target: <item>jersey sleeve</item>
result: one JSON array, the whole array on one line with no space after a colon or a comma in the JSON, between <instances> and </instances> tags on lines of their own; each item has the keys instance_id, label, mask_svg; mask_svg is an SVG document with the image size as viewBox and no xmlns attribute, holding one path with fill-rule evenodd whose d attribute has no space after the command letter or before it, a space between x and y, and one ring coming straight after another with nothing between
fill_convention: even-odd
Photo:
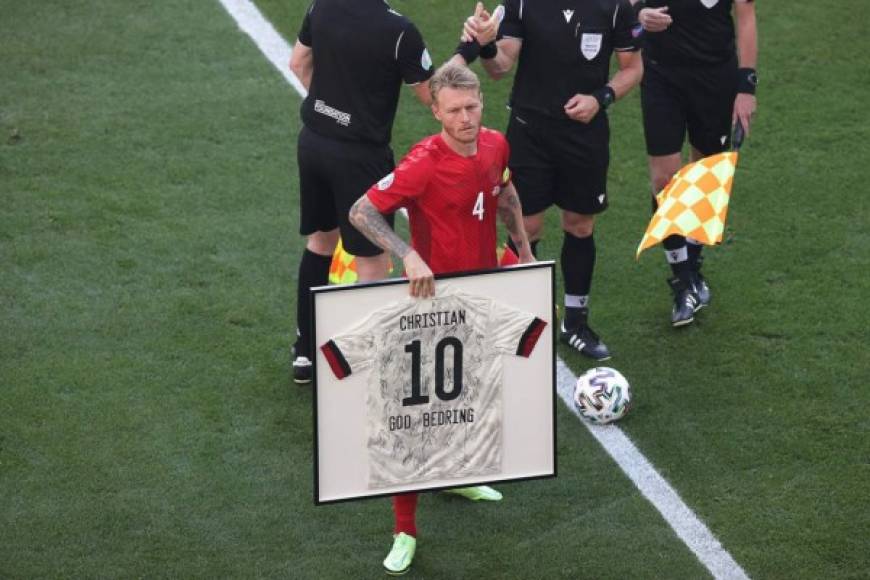
<instances>
[{"instance_id":1,"label":"jersey sleeve","mask_svg":"<svg viewBox=\"0 0 870 580\"><path fill-rule=\"evenodd\" d=\"M641 37L643 30L637 19L637 16L633 6L629 0L620 0L617 5L614 21L614 51L619 52L630 52L640 50L642 41Z\"/></svg>"},{"instance_id":2,"label":"jersey sleeve","mask_svg":"<svg viewBox=\"0 0 870 580\"><path fill-rule=\"evenodd\" d=\"M505 37L522 39L524 36L524 29L522 20L524 5L524 0L506 0L504 3L505 10L504 17L500 25L498 33L499 37Z\"/></svg>"},{"instance_id":3,"label":"jersey sleeve","mask_svg":"<svg viewBox=\"0 0 870 580\"><path fill-rule=\"evenodd\" d=\"M433 62L420 33L414 24L408 21L397 40L395 56L404 82L410 85L419 83L428 80L433 74Z\"/></svg>"},{"instance_id":4,"label":"jersey sleeve","mask_svg":"<svg viewBox=\"0 0 870 580\"><path fill-rule=\"evenodd\" d=\"M311 13L314 8L314 2L312 2L304 17L300 30L297 36L298 41L302 44L308 47L311 47L313 42L311 32Z\"/></svg>"},{"instance_id":5,"label":"jersey sleeve","mask_svg":"<svg viewBox=\"0 0 870 580\"><path fill-rule=\"evenodd\" d=\"M493 300L490 311L490 334L497 352L525 357L530 356L547 323L534 315Z\"/></svg>"},{"instance_id":6,"label":"jersey sleeve","mask_svg":"<svg viewBox=\"0 0 870 580\"><path fill-rule=\"evenodd\" d=\"M386 176L368 190L366 195L376 208L382 213L390 213L425 193L428 185L429 178L434 169L434 162L430 155L421 147L415 147L399 164L394 171Z\"/></svg>"},{"instance_id":7,"label":"jersey sleeve","mask_svg":"<svg viewBox=\"0 0 870 580\"><path fill-rule=\"evenodd\" d=\"M374 330L378 327L374 313L367 317L346 331L333 337L319 347L335 376L340 380L354 373L364 370L370 366L374 359L375 347Z\"/></svg>"},{"instance_id":8,"label":"jersey sleeve","mask_svg":"<svg viewBox=\"0 0 870 580\"><path fill-rule=\"evenodd\" d=\"M509 167L510 151L510 145L506 138L502 135L501 146L502 157L501 162L502 172L499 183L502 188L506 187L511 183L512 173Z\"/></svg>"}]
</instances>

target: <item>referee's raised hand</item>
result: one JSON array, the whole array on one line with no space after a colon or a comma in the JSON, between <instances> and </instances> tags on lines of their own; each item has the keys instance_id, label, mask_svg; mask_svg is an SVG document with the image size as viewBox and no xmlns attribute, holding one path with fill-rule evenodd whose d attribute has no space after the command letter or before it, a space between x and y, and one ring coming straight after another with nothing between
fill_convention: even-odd
<instances>
[{"instance_id":1,"label":"referee's raised hand","mask_svg":"<svg viewBox=\"0 0 870 580\"><path fill-rule=\"evenodd\" d=\"M496 40L499 27L504 14L504 8L500 5L491 15L485 8L482 2L477 2L474 14L466 19L463 28L462 40L465 41L477 40L481 46L487 45Z\"/></svg>"}]
</instances>

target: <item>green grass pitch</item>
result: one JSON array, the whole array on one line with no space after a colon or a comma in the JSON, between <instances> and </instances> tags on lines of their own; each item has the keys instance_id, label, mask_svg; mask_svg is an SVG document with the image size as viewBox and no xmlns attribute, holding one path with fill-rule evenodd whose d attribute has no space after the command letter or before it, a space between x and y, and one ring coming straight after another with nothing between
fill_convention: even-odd
<instances>
[{"instance_id":1,"label":"green grass pitch","mask_svg":"<svg viewBox=\"0 0 870 580\"><path fill-rule=\"evenodd\" d=\"M311 392L289 381L287 348L292 338L296 266L300 254L295 157L299 99L216 1L0 1L0 474L0 578L197 577L378 578L390 542L391 513L387 499L313 507ZM759 115L739 163L725 244L706 253L715 304L681 333L670 329L664 260L657 250L633 257L648 217L648 190L637 93L612 107L611 208L598 223L599 262L593 293L593 322L617 354L611 363L632 381L638 406L621 426L752 578L865 579L870 569L870 363L866 298L870 293L870 211L867 202L870 64L863 1L758 3L760 47ZM557 479L504 485L505 502L483 506L431 493L420 500L420 545L411 578L498 578L695 579L710 575L575 418L559 406ZM417 22L437 63L448 57L472 3L453 0L401 0L392 4ZM393 138L397 156L436 127L429 114L406 94ZM307 1L259 0L258 5L292 43ZM484 81L487 125L504 130L508 81ZM554 214L541 255L556 258L560 243ZM589 364L568 352L560 353L577 373Z\"/></svg>"}]
</instances>

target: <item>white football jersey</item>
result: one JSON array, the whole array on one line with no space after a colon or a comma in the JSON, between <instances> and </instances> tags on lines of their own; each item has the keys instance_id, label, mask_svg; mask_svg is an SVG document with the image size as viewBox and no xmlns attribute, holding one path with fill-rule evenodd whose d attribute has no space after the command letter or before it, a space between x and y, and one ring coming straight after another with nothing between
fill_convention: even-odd
<instances>
[{"instance_id":1,"label":"white football jersey","mask_svg":"<svg viewBox=\"0 0 870 580\"><path fill-rule=\"evenodd\" d=\"M367 444L369 455L369 487L375 489L398 484L483 475L496 475L501 472L502 412L502 355L529 356L546 324L543 320L488 298L466 294L451 288L449 284L439 283L436 297L425 300L408 298L377 310L343 333L332 338L321 349L335 375L341 379L353 373L369 372L367 384Z\"/></svg>"}]
</instances>

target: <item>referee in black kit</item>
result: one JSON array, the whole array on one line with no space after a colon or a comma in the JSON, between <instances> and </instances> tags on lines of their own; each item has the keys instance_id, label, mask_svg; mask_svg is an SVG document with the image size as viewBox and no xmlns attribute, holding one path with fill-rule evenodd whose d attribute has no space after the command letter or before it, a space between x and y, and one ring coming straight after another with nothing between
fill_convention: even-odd
<instances>
[{"instance_id":1,"label":"referee in black kit","mask_svg":"<svg viewBox=\"0 0 870 580\"><path fill-rule=\"evenodd\" d=\"M637 37L640 31L630 0L506 0L500 28L496 19L479 12L465 21L464 34L476 40L459 46L458 52L469 62L479 55L486 73L497 80L518 64L510 101L511 112L507 135L511 148L510 165L523 208L525 226L534 251L543 234L544 212L554 204L562 210L563 241L560 264L565 286L564 311L560 339L588 357L601 361L611 357L610 351L588 324L589 297L596 254L593 232L595 215L607 209L607 172L609 161L609 127L605 109L639 83L643 72ZM612 53L616 52L619 70L609 79Z\"/></svg>"},{"instance_id":2,"label":"referee in black kit","mask_svg":"<svg viewBox=\"0 0 870 580\"><path fill-rule=\"evenodd\" d=\"M639 19L644 29L644 76L641 88L643 118L653 197L682 166L681 152L687 132L692 161L727 150L733 125L739 122L747 135L755 108L757 33L753 0L649 0L639 3ZM692 323L696 311L710 302L710 288L701 273L701 244L673 234L664 240L665 255L674 275L669 281L674 297L671 319L673 327ZM732 7L736 17L736 43Z\"/></svg>"},{"instance_id":3,"label":"referee in black kit","mask_svg":"<svg viewBox=\"0 0 870 580\"><path fill-rule=\"evenodd\" d=\"M289 66L309 92L301 107L303 126L298 139L298 164L301 206L300 233L308 238L299 266L297 300L297 339L294 346L293 377L298 384L312 381L310 287L327 284L332 256L340 235L346 250L357 257L357 270L360 281L378 280L388 276L388 256L353 228L348 219L349 208L368 188L393 170L394 158L389 144L402 83L411 86L418 99L427 106L431 103L428 82L433 73L431 58L419 31L412 22L394 10L383 0L314 0L305 14Z\"/></svg>"}]
</instances>

